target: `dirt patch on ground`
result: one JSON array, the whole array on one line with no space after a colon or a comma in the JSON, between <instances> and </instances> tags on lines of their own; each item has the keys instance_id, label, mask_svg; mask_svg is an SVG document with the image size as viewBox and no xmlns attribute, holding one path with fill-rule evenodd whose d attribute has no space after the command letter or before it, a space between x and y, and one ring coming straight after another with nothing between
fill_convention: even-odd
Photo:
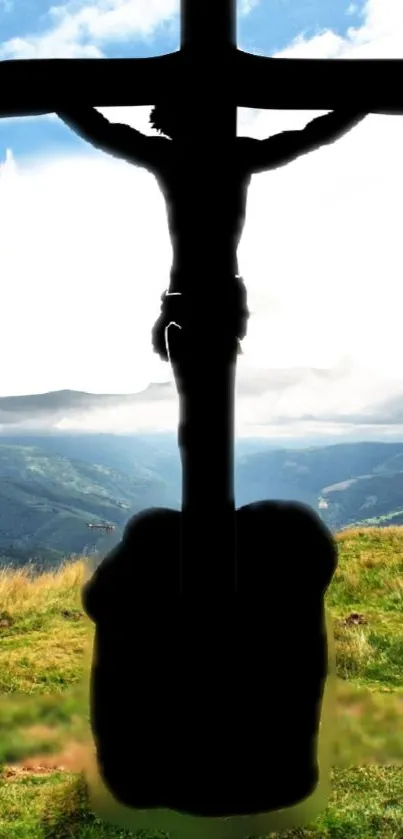
<instances>
[{"instance_id":1,"label":"dirt patch on ground","mask_svg":"<svg viewBox=\"0 0 403 839\"><path fill-rule=\"evenodd\" d=\"M71 743L62 751L58 753L50 755L35 755L12 764L8 764L4 766L1 774L4 779L12 780L27 775L45 775L53 773L57 771L74 772L81 772L87 766L90 752L90 746L78 742L76 743Z\"/></svg>"}]
</instances>

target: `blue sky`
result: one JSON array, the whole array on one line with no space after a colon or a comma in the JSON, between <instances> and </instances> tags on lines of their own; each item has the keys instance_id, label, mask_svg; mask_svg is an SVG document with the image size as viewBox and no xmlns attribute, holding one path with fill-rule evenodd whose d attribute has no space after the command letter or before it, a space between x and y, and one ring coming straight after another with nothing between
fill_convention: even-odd
<instances>
[{"instance_id":1,"label":"blue sky","mask_svg":"<svg viewBox=\"0 0 403 839\"><path fill-rule=\"evenodd\" d=\"M370 116L340 141L278 170L253 178L249 192L245 230L239 251L240 269L246 281L252 314L238 367L237 433L247 434L347 434L347 415L358 429L360 416L382 415L382 407L401 394L401 313L403 302L400 202L403 186L402 156L403 118ZM89 147L52 115L36 119L0 120L0 271L3 287L0 338L0 352L3 359L0 396L71 389L97 393L139 392L151 382L170 381L170 369L151 352L150 331L159 310L160 296L168 284L171 255L164 203L151 175ZM179 44L178 2L171 0L80 0L50 6L42 1L3 0L0 58L152 56L176 49ZM238 44L242 49L265 55L323 58L403 57L403 4L392 0L240 0L238 10ZM178 416L175 392L163 404L146 401L133 417L122 412L106 416L80 418L80 426L102 429L175 428ZM302 128L320 112L239 110L238 132L261 138L285 130ZM112 121L122 121L151 134L147 108L112 108L101 111ZM377 437L391 427L386 424L377 426Z\"/></svg>"}]
</instances>

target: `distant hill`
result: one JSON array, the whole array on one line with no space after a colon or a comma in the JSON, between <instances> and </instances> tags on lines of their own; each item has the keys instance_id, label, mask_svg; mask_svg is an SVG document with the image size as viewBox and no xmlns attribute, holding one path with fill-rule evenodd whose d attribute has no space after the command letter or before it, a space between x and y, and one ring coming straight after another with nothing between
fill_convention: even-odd
<instances>
[{"instance_id":1,"label":"distant hill","mask_svg":"<svg viewBox=\"0 0 403 839\"><path fill-rule=\"evenodd\" d=\"M156 506L180 507L181 491L181 473L179 452L174 435L146 435L76 434L4 435L0 438L0 563L24 564L30 560L43 566L56 564L66 555L98 552L102 554L117 541L128 518L145 507ZM302 449L274 449L256 440L237 442L235 465L236 506L267 498L296 500L312 506L334 531L356 524L403 524L403 443L352 443ZM105 534L87 527L87 523L108 523L114 526L113 534Z\"/></svg>"},{"instance_id":2,"label":"distant hill","mask_svg":"<svg viewBox=\"0 0 403 839\"><path fill-rule=\"evenodd\" d=\"M403 504L403 443L366 443L342 443L329 446L315 447L300 450L290 449L281 449L243 456L239 458L236 466L237 504L247 504L251 500L262 498L282 498L299 500L316 508L326 523L335 529L350 525L368 518L393 512Z\"/></svg>"},{"instance_id":3,"label":"distant hill","mask_svg":"<svg viewBox=\"0 0 403 839\"><path fill-rule=\"evenodd\" d=\"M154 505L179 506L180 496L164 478L140 460L126 458L125 464L117 446L116 454L105 445L96 447L89 438L76 440L76 445L55 446L52 439L41 438L40 443L21 439L11 442L3 437L0 441L0 554L3 563L23 564L30 559L50 563L56 562L67 553L100 550L118 539L129 516L145 507ZM100 535L100 531L88 529L87 523L104 523L111 523L115 528L113 537Z\"/></svg>"},{"instance_id":4,"label":"distant hill","mask_svg":"<svg viewBox=\"0 0 403 839\"><path fill-rule=\"evenodd\" d=\"M345 481L323 488L323 498L328 503L327 514L328 521L336 523L341 522L343 527L348 527L351 523L388 526L403 524L403 451L388 449L387 457L377 464L369 474L362 474Z\"/></svg>"},{"instance_id":5,"label":"distant hill","mask_svg":"<svg viewBox=\"0 0 403 839\"><path fill-rule=\"evenodd\" d=\"M390 517L391 524L400 524L400 512L403 508L403 443L361 442L309 448L302 450L279 450L247 455L238 460L236 468L237 504L241 505L255 499L267 497L298 500L315 508L327 524L335 530L358 523L381 523L386 526Z\"/></svg>"},{"instance_id":6,"label":"distant hill","mask_svg":"<svg viewBox=\"0 0 403 839\"><path fill-rule=\"evenodd\" d=\"M142 392L131 394L95 394L71 390L52 391L40 394L34 394L0 397L0 422L11 421L14 417L20 420L41 414L65 415L66 411L72 411L95 408L100 406L113 407L124 404L135 404L142 401L146 395L148 399L158 399L165 398L165 394L173 391L171 382L165 383L152 383Z\"/></svg>"}]
</instances>

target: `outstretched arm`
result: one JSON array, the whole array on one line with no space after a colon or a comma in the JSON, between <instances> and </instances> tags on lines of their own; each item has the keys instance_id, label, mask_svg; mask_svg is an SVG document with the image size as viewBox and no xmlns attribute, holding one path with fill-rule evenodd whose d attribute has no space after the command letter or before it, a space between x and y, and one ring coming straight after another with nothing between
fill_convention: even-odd
<instances>
[{"instance_id":1,"label":"outstretched arm","mask_svg":"<svg viewBox=\"0 0 403 839\"><path fill-rule=\"evenodd\" d=\"M247 149L245 144L246 162L248 168L251 173L257 173L276 168L286 164L307 153L315 150L324 145L332 143L339 139L361 121L368 114L361 112L339 112L334 111L313 120L302 130L284 132L262 140L249 140Z\"/></svg>"},{"instance_id":2,"label":"outstretched arm","mask_svg":"<svg viewBox=\"0 0 403 839\"><path fill-rule=\"evenodd\" d=\"M57 116L70 128L82 138L97 148L114 156L124 159L133 164L147 168L154 172L156 170L169 140L157 137L150 137L125 124L111 123L93 107L58 111Z\"/></svg>"}]
</instances>

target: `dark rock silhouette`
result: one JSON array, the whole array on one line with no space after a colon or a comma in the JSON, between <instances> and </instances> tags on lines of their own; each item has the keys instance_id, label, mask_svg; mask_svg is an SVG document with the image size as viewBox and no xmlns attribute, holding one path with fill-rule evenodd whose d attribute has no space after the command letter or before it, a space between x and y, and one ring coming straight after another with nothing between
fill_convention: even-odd
<instances>
[{"instance_id":1,"label":"dark rock silhouette","mask_svg":"<svg viewBox=\"0 0 403 839\"><path fill-rule=\"evenodd\" d=\"M181 596L179 583L180 511L150 508L129 521L122 542L105 558L83 590L83 607L96 625L91 687L91 717L101 776L119 802L140 809L159 807L205 816L220 816L264 812L290 806L310 795L318 782L317 741L322 699L327 673L327 646L323 599L336 567L337 557L334 541L318 517L308 508L296 503L270 501L251 504L236 510L239 592L236 598L191 598ZM211 533L211 550L219 558L219 547ZM209 509L206 505L206 528L209 524Z\"/></svg>"}]
</instances>

